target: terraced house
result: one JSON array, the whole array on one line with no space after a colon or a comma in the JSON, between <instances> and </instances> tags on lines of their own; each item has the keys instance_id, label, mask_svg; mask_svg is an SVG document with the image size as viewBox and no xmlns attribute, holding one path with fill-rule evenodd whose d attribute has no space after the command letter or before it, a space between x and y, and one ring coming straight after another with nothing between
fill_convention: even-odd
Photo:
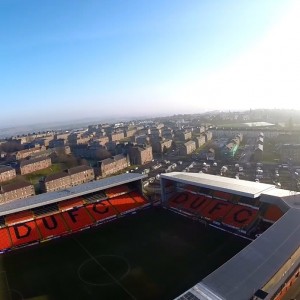
<instances>
[{"instance_id":1,"label":"terraced house","mask_svg":"<svg viewBox=\"0 0 300 300\"><path fill-rule=\"evenodd\" d=\"M24 182L16 182L14 183L8 184L0 187L0 204L1 204L28 197L35 195L34 185Z\"/></svg>"},{"instance_id":2,"label":"terraced house","mask_svg":"<svg viewBox=\"0 0 300 300\"><path fill-rule=\"evenodd\" d=\"M51 166L52 165L51 158L47 157L46 158L42 157L38 158L26 160L21 161L19 167L19 173L22 175L28 174L33 172L47 168Z\"/></svg>"},{"instance_id":3,"label":"terraced house","mask_svg":"<svg viewBox=\"0 0 300 300\"><path fill-rule=\"evenodd\" d=\"M41 192L50 192L65 189L87 182L94 180L95 176L93 168L88 166L83 165L81 166L77 166L63 171L58 173L52 174L42 178L39 183Z\"/></svg>"},{"instance_id":4,"label":"terraced house","mask_svg":"<svg viewBox=\"0 0 300 300\"><path fill-rule=\"evenodd\" d=\"M3 182L8 181L15 178L16 177L16 173L15 169L9 166L0 166L0 182Z\"/></svg>"}]
</instances>

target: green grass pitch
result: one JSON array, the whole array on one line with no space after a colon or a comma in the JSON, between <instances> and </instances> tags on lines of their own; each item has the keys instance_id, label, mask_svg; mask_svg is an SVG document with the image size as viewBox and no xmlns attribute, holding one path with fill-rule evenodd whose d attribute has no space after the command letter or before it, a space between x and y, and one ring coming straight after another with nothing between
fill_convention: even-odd
<instances>
[{"instance_id":1,"label":"green grass pitch","mask_svg":"<svg viewBox=\"0 0 300 300\"><path fill-rule=\"evenodd\" d=\"M37 245L13 251L0 256L0 263L1 287L0 298L16 300L22 299L59 300L65 299L125 300L135 299L148 300L173 299L195 284L246 246L250 242L210 227L206 227L185 217L160 208L151 208L99 226L95 228Z\"/></svg>"}]
</instances>

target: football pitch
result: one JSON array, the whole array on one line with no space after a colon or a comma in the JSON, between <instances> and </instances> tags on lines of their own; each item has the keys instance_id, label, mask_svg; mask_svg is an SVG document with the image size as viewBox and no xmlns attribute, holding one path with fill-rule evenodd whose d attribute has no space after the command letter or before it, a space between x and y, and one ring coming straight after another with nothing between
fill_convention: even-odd
<instances>
[{"instance_id":1,"label":"football pitch","mask_svg":"<svg viewBox=\"0 0 300 300\"><path fill-rule=\"evenodd\" d=\"M135 299L148 300L173 299L198 282L246 246L250 242L199 223L161 208L148 208L148 209L76 234L37 245L13 251L0 256L0 299L16 300L27 299L43 300L78 299L125 300Z\"/></svg>"}]
</instances>

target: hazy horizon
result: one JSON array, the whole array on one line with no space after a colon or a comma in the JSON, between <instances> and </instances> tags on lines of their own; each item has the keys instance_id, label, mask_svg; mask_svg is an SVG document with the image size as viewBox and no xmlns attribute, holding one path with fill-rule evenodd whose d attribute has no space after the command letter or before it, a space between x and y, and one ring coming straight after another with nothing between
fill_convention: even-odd
<instances>
[{"instance_id":1,"label":"hazy horizon","mask_svg":"<svg viewBox=\"0 0 300 300\"><path fill-rule=\"evenodd\" d=\"M300 108L300 17L300 2L293 0L240 1L230 0L220 2L191 0L147 1L80 1L62 0L44 1L0 0L0 62L1 66L0 79L1 84L0 95L2 112L0 128L41 123L70 121L85 118L93 119L126 118L142 116L167 115L193 113L215 110L243 110L261 108Z\"/></svg>"}]
</instances>

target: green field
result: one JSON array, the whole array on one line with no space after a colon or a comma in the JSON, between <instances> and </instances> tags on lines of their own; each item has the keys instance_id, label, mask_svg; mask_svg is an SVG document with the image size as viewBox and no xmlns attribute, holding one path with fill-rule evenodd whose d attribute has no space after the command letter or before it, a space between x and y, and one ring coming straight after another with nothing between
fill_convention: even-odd
<instances>
[{"instance_id":1,"label":"green field","mask_svg":"<svg viewBox=\"0 0 300 300\"><path fill-rule=\"evenodd\" d=\"M26 248L17 250L0 256L0 273L3 277L0 285L2 292L2 299L7 299L10 290L12 300L21 299L65 299L104 299L118 300L134 299L149 300L172 299L192 286L218 267L249 243L246 241L210 227L205 227L201 224L161 208L151 208L133 215L63 238Z\"/></svg>"}]
</instances>

